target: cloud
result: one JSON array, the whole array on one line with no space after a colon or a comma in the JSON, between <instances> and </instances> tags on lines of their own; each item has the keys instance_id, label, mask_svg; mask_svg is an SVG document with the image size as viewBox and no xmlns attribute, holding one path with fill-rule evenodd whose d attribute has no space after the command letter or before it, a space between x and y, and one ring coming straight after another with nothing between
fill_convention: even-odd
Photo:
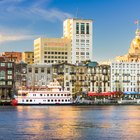
<instances>
[{"instance_id":1,"label":"cloud","mask_svg":"<svg viewBox=\"0 0 140 140\"><path fill-rule=\"evenodd\" d=\"M49 2L50 4L52 0L8 0L0 0L0 24L1 22L0 29L0 43L4 43L7 42L25 40L31 40L36 38L40 36L45 36L43 35L31 35L35 32L33 28L33 24L39 21L43 22L46 21L52 22L57 21L63 21L64 19L72 17L73 16L69 13L63 11L54 7L49 7Z\"/></svg>"},{"instance_id":2,"label":"cloud","mask_svg":"<svg viewBox=\"0 0 140 140\"><path fill-rule=\"evenodd\" d=\"M30 30L17 28L11 28L3 26L0 26L0 43L4 43L13 41L28 40L32 40L39 37L40 36L42 35L33 35Z\"/></svg>"},{"instance_id":3,"label":"cloud","mask_svg":"<svg viewBox=\"0 0 140 140\"><path fill-rule=\"evenodd\" d=\"M30 10L31 12L31 13L35 15L39 18L49 21L55 21L56 20L63 21L64 19L72 17L72 15L68 13L60 11L61 10L55 9L48 9L48 10L40 8L34 7Z\"/></svg>"},{"instance_id":4,"label":"cloud","mask_svg":"<svg viewBox=\"0 0 140 140\"><path fill-rule=\"evenodd\" d=\"M3 43L13 41L27 40L29 40L35 38L35 36L33 35L0 35L0 43Z\"/></svg>"},{"instance_id":5,"label":"cloud","mask_svg":"<svg viewBox=\"0 0 140 140\"><path fill-rule=\"evenodd\" d=\"M51 1L49 0L35 1L27 2L27 0L1 0L0 3L0 18L9 17L11 16L12 20L14 19L23 18L21 19L36 20L44 20L52 22L57 20L62 21L67 18L69 18L73 16L72 14L62 11L59 9L53 7L49 7L48 3ZM30 3L26 6L24 6L25 3ZM45 9L44 7L45 4Z\"/></svg>"}]
</instances>

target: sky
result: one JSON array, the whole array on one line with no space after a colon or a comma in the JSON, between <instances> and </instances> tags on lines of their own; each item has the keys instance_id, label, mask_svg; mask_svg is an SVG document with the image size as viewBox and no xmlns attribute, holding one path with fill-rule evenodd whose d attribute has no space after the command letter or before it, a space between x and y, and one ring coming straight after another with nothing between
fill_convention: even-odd
<instances>
[{"instance_id":1,"label":"sky","mask_svg":"<svg viewBox=\"0 0 140 140\"><path fill-rule=\"evenodd\" d=\"M33 42L36 38L41 37L48 37L55 38L63 36L63 21L67 18L74 18L76 17L84 19L93 19L93 55L94 61L102 61L111 60L115 58L116 56L123 55L127 53L130 46L131 41L135 36L136 25L134 23L135 19L140 21L140 0L0 0L0 52L9 51L33 51Z\"/></svg>"}]
</instances>

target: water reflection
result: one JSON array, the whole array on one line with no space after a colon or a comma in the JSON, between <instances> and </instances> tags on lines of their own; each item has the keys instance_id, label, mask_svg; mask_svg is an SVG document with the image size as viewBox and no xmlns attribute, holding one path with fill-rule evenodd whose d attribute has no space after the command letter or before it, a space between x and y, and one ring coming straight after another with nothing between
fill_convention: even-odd
<instances>
[{"instance_id":1,"label":"water reflection","mask_svg":"<svg viewBox=\"0 0 140 140\"><path fill-rule=\"evenodd\" d=\"M97 139L104 140L126 140L124 139L131 140L139 140L140 138L139 132L140 128L140 106L19 106L17 107L0 107L0 139L8 139L8 138L24 140L28 139L33 140L43 140L47 139L64 140L70 139L75 140L83 140L87 139L92 140L99 140Z\"/></svg>"}]
</instances>

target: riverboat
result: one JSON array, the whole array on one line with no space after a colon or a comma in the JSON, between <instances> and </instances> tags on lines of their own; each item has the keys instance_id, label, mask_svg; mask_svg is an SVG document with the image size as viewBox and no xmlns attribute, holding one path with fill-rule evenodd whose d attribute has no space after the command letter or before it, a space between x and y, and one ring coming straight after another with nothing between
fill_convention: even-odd
<instances>
[{"instance_id":1,"label":"riverboat","mask_svg":"<svg viewBox=\"0 0 140 140\"><path fill-rule=\"evenodd\" d=\"M54 81L56 82L50 82L50 84L45 88L38 88L37 90L37 88L33 90L34 89L24 89L18 90L17 95L12 101L12 105L65 105L72 104L73 102L72 97L72 93L70 91L66 91L62 89L63 88L59 85L58 81Z\"/></svg>"}]
</instances>

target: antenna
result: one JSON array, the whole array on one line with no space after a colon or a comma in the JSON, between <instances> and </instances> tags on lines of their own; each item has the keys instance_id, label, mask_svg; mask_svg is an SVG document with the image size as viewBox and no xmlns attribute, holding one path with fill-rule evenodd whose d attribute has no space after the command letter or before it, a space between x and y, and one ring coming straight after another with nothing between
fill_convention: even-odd
<instances>
[{"instance_id":1,"label":"antenna","mask_svg":"<svg viewBox=\"0 0 140 140\"><path fill-rule=\"evenodd\" d=\"M76 10L76 18L78 18L78 7Z\"/></svg>"}]
</instances>

